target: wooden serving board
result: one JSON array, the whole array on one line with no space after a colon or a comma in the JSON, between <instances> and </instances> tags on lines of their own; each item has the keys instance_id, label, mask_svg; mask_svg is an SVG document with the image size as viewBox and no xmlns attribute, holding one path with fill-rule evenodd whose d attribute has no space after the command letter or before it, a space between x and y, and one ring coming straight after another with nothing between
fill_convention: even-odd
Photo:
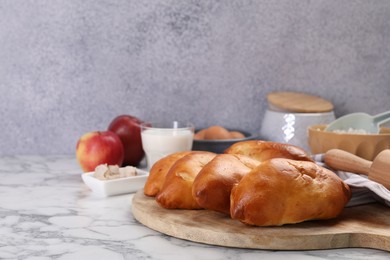
<instances>
[{"instance_id":1,"label":"wooden serving board","mask_svg":"<svg viewBox=\"0 0 390 260\"><path fill-rule=\"evenodd\" d=\"M206 210L170 210L162 208L157 204L154 198L145 196L142 189L134 195L132 203L132 211L135 218L144 225L161 233L178 238L207 244L230 247L260 249L283 250L301 250L361 247L378 249L390 251L390 208L376 203L347 208L343 212L339 218L331 220L311 221L296 224L286 225L279 227L258 227L248 226L217 212Z\"/></svg>"}]
</instances>

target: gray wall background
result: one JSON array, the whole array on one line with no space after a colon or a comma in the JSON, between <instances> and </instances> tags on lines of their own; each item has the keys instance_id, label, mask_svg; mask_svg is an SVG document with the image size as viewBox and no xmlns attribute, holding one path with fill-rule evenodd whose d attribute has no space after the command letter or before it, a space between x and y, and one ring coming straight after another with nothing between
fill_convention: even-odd
<instances>
[{"instance_id":1,"label":"gray wall background","mask_svg":"<svg viewBox=\"0 0 390 260\"><path fill-rule=\"evenodd\" d=\"M300 91L321 96L333 102L337 116L352 112L379 113L390 109L390 1L384 0L307 0L254 1L180 0L85 0L0 0L0 110L1 116L0 155L27 154L74 154L77 139L86 132L105 129L113 118L120 114L131 114L145 120L189 120L199 128L215 124L258 132L266 106L266 94L271 91L280 90Z\"/></svg>"}]
</instances>

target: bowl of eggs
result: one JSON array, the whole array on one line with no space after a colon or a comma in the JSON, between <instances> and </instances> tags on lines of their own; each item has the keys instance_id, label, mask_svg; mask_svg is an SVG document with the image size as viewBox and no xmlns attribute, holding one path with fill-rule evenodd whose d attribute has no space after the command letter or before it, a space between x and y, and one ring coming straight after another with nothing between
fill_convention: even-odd
<instances>
[{"instance_id":1,"label":"bowl of eggs","mask_svg":"<svg viewBox=\"0 0 390 260\"><path fill-rule=\"evenodd\" d=\"M216 153L222 153L229 147L233 144L237 142L256 139L256 136L246 131L238 129L228 129L218 125L214 125L207 128L202 129L198 129L195 131L193 145L192 150L199 151L208 151Z\"/></svg>"}]
</instances>

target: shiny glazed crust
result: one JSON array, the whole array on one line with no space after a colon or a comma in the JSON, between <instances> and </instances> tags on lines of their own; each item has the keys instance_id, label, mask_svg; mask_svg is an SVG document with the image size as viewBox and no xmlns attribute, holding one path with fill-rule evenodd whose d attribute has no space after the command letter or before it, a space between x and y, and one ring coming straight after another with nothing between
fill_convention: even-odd
<instances>
[{"instance_id":1,"label":"shiny glazed crust","mask_svg":"<svg viewBox=\"0 0 390 260\"><path fill-rule=\"evenodd\" d=\"M169 170L166 176L165 181L161 190L156 196L156 200L159 205L165 208L174 209L199 209L201 208L192 195L192 186L195 178L204 166L213 159L216 155L215 153L200 151L194 151L176 161Z\"/></svg>"},{"instance_id":2,"label":"shiny glazed crust","mask_svg":"<svg viewBox=\"0 0 390 260\"><path fill-rule=\"evenodd\" d=\"M264 226L278 226L282 225L302 222L307 220L335 218L340 214L351 197L351 192L349 186L344 183L339 177L332 172L311 162L275 158L262 163L244 176L238 184L233 187L231 194L231 217L249 225Z\"/></svg>"},{"instance_id":3,"label":"shiny glazed crust","mask_svg":"<svg viewBox=\"0 0 390 260\"><path fill-rule=\"evenodd\" d=\"M238 142L229 147L224 153L231 154L238 154L245 155L254 159L261 161L265 161L269 159L276 158L284 158L296 160L309 161L313 161L312 159L303 149L293 145L289 144L274 142L258 140L250 140Z\"/></svg>"},{"instance_id":4,"label":"shiny glazed crust","mask_svg":"<svg viewBox=\"0 0 390 260\"><path fill-rule=\"evenodd\" d=\"M161 159L154 164L150 170L149 175L146 182L144 186L144 194L147 196L155 196L161 189L164 183L167 174L169 170L176 161L187 155L191 153L190 151L186 151L182 152L179 152L171 154Z\"/></svg>"},{"instance_id":5,"label":"shiny glazed crust","mask_svg":"<svg viewBox=\"0 0 390 260\"><path fill-rule=\"evenodd\" d=\"M255 167L261 163L244 155L225 154L219 154L205 166L203 168L195 178L192 189L192 194L198 204L203 208L213 210L230 215L230 195L233 185L239 182L243 176L251 171Z\"/></svg>"}]
</instances>

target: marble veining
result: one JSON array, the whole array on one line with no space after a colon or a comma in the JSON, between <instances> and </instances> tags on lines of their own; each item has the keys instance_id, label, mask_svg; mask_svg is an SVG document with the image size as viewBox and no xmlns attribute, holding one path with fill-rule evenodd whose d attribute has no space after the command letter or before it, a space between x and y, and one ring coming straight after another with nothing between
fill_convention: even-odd
<instances>
[{"instance_id":1,"label":"marble veining","mask_svg":"<svg viewBox=\"0 0 390 260\"><path fill-rule=\"evenodd\" d=\"M230 248L201 244L170 237L150 229L137 222L132 215L131 208L132 194L127 194L105 198L97 197L85 186L80 177L81 171L74 157L70 156L9 156L0 158L0 259L111 259L260 259L278 259L282 258L297 259L389 259L389 253L379 250L355 248L351 249L318 250L306 251L274 251Z\"/></svg>"}]
</instances>

